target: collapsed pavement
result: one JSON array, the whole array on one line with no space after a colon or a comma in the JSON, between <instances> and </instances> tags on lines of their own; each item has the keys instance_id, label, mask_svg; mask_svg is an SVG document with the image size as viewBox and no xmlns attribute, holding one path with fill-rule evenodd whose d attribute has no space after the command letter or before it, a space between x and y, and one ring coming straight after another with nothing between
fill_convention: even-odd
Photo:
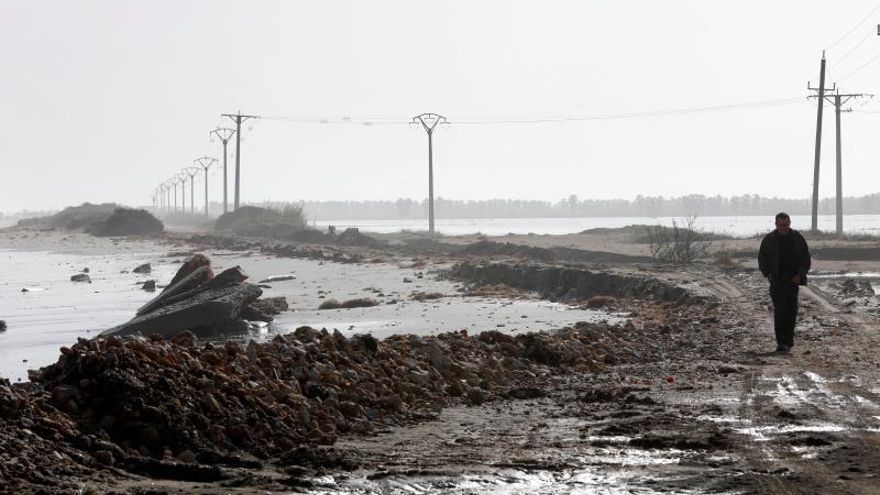
<instances>
[{"instance_id":1,"label":"collapsed pavement","mask_svg":"<svg viewBox=\"0 0 880 495\"><path fill-rule=\"evenodd\" d=\"M102 332L101 336L150 335L157 334L167 338L184 331L191 331L198 337L235 335L246 333L249 328L248 321L271 321L274 314L287 309L286 301L282 304L276 301L261 304L258 300L263 291L259 286L245 282L248 278L238 266L226 269L215 277L208 258L203 255L197 254L185 262L162 292L137 310L136 315L132 320Z\"/></svg>"}]
</instances>

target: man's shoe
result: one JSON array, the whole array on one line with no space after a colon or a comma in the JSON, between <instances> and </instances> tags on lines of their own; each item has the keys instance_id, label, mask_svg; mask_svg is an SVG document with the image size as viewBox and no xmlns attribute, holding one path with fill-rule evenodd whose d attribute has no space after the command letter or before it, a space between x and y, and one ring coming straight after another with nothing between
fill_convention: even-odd
<instances>
[{"instance_id":1,"label":"man's shoe","mask_svg":"<svg viewBox=\"0 0 880 495\"><path fill-rule=\"evenodd\" d=\"M779 354L790 354L791 352L791 347L783 345L779 345L776 350L775 352Z\"/></svg>"}]
</instances>

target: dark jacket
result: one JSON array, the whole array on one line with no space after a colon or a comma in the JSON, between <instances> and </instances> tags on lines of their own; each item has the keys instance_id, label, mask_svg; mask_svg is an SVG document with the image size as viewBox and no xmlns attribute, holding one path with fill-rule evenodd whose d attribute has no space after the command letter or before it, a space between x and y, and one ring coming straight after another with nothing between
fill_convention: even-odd
<instances>
[{"instance_id":1,"label":"dark jacket","mask_svg":"<svg viewBox=\"0 0 880 495\"><path fill-rule=\"evenodd\" d=\"M780 235L776 229L765 236L761 243L758 256L759 268L763 275L769 279L771 283L780 281L779 267L780 263L780 252L779 241ZM793 236L795 253L797 264L797 273L800 277L800 285L807 285L807 273L811 266L811 258L807 244L804 238L798 231L791 229L788 235Z\"/></svg>"}]
</instances>

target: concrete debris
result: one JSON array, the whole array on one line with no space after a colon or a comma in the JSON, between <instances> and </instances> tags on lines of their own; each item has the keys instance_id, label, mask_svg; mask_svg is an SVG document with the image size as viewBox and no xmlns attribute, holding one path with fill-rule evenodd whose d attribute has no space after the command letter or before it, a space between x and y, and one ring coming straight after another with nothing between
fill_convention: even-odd
<instances>
[{"instance_id":1,"label":"concrete debris","mask_svg":"<svg viewBox=\"0 0 880 495\"><path fill-rule=\"evenodd\" d=\"M209 259L198 253L185 262L162 292L138 310L135 317L128 322L102 332L103 336L114 335L118 336L139 334L144 335L158 334L169 338L180 332L189 330L200 336L205 336L244 333L248 330L247 320L271 321L271 317L263 312L249 307L263 292L258 286L245 282L247 277L238 266L230 268L214 276ZM271 302L264 306L274 308L277 303Z\"/></svg>"}]
</instances>

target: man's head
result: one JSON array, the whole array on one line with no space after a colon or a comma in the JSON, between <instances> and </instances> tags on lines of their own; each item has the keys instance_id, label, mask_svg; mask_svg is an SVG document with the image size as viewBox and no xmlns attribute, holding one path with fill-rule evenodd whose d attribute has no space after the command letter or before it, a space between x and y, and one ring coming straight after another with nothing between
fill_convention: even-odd
<instances>
[{"instance_id":1,"label":"man's head","mask_svg":"<svg viewBox=\"0 0 880 495\"><path fill-rule=\"evenodd\" d=\"M775 219L775 223L777 232L781 235L787 235L790 231L791 220L790 217L787 213L781 212L776 215Z\"/></svg>"}]
</instances>

